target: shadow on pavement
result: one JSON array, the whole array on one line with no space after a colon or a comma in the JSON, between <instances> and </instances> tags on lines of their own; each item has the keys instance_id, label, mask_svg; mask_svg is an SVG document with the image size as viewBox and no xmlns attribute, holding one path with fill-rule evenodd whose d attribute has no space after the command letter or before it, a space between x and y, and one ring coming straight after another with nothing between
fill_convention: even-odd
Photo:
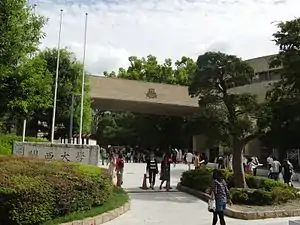
<instances>
[{"instance_id":1,"label":"shadow on pavement","mask_svg":"<svg viewBox=\"0 0 300 225\"><path fill-rule=\"evenodd\" d=\"M157 193L162 193L166 192L165 187L163 190L159 190L159 188L157 187L153 190L149 188L147 189L142 189L139 187L132 187L130 188L124 188L129 194L132 193L155 193L159 192ZM176 187L177 186L170 186L173 188L168 192L179 192Z\"/></svg>"},{"instance_id":2,"label":"shadow on pavement","mask_svg":"<svg viewBox=\"0 0 300 225\"><path fill-rule=\"evenodd\" d=\"M134 193L130 193L130 196L132 200L152 201L170 202L183 203L193 203L200 200L198 200L198 199L186 194L182 192L174 191L167 192L165 191L162 191L158 192L146 192Z\"/></svg>"}]
</instances>

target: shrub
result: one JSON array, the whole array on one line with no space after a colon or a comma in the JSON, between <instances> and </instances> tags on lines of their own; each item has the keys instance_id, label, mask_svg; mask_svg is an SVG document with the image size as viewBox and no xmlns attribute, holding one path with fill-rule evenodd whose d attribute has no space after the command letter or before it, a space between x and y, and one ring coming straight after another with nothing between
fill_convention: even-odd
<instances>
[{"instance_id":1,"label":"shrub","mask_svg":"<svg viewBox=\"0 0 300 225\"><path fill-rule=\"evenodd\" d=\"M212 170L208 168L202 168L204 169L197 170L193 170L187 171L183 173L181 181L182 185L183 185L190 188L205 192L207 189L211 187L212 182L212 178L211 173L212 175Z\"/></svg>"},{"instance_id":2,"label":"shrub","mask_svg":"<svg viewBox=\"0 0 300 225\"><path fill-rule=\"evenodd\" d=\"M60 216L75 212L88 210L95 206L103 205L112 196L113 190L113 186L111 178L106 170L91 166L74 163L68 163L26 158L10 157L0 157L0 209L3 213L0 219L0 224L13 225L36 225Z\"/></svg>"},{"instance_id":3,"label":"shrub","mask_svg":"<svg viewBox=\"0 0 300 225\"><path fill-rule=\"evenodd\" d=\"M233 203L239 204L256 205L264 205L279 204L298 197L297 190L283 183L266 178L258 177L247 174L245 176L248 187L247 189L234 188L233 173L226 170L224 170L224 173L227 184L230 191ZM198 170L194 170L183 172L181 181L182 185L204 192L210 189L212 181L212 169L202 169Z\"/></svg>"},{"instance_id":4,"label":"shrub","mask_svg":"<svg viewBox=\"0 0 300 225\"><path fill-rule=\"evenodd\" d=\"M0 155L11 155L12 153L13 147L13 143L16 141L22 141L22 137L18 136L10 135L0 135ZM31 137L27 137L24 139L28 142L44 142L48 140L37 138Z\"/></svg>"}]
</instances>

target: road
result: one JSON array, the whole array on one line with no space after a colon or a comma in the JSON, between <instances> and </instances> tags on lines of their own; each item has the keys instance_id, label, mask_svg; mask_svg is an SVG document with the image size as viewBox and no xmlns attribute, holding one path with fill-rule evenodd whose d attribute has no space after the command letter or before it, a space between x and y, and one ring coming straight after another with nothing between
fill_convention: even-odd
<instances>
[{"instance_id":1,"label":"road","mask_svg":"<svg viewBox=\"0 0 300 225\"><path fill-rule=\"evenodd\" d=\"M145 164L125 164L124 187L129 193L131 198L131 210L125 214L112 221L105 224L108 225L184 225L211 225L212 214L207 211L207 204L199 199L185 193L178 192L175 188L180 179L181 173L187 169L185 165L181 164L172 169L172 179L171 183L174 188L171 192L159 191L158 190L154 191L144 191L139 188L141 186L143 175L145 171ZM232 225L288 225L288 220L300 220L300 217L296 218L285 218L261 220L247 221L229 218L226 218L227 224Z\"/></svg>"}]
</instances>

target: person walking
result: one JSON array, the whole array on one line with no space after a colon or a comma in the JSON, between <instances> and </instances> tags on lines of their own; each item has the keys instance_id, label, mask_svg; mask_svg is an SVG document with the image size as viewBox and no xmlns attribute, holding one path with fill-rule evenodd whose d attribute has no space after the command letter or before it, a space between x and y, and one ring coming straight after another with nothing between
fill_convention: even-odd
<instances>
[{"instance_id":1,"label":"person walking","mask_svg":"<svg viewBox=\"0 0 300 225\"><path fill-rule=\"evenodd\" d=\"M195 155L194 160L194 164L195 170L199 170L200 168L200 156L198 151Z\"/></svg>"},{"instance_id":2,"label":"person walking","mask_svg":"<svg viewBox=\"0 0 300 225\"><path fill-rule=\"evenodd\" d=\"M292 176L294 172L293 167L293 166L289 160L287 159L286 158L283 162L282 169L283 167L283 175L284 183L288 184L289 186L293 186L292 183Z\"/></svg>"},{"instance_id":3,"label":"person walking","mask_svg":"<svg viewBox=\"0 0 300 225\"><path fill-rule=\"evenodd\" d=\"M150 188L154 190L155 183L156 179L156 175L158 174L158 164L156 159L154 153L152 153L151 152L150 157L147 162L146 170L149 175L149 178Z\"/></svg>"},{"instance_id":4,"label":"person walking","mask_svg":"<svg viewBox=\"0 0 300 225\"><path fill-rule=\"evenodd\" d=\"M125 161L123 155L120 153L116 161L116 165L117 179L117 186L121 186L123 183L123 177L124 167Z\"/></svg>"},{"instance_id":5,"label":"person walking","mask_svg":"<svg viewBox=\"0 0 300 225\"><path fill-rule=\"evenodd\" d=\"M227 203L231 205L230 194L227 185L225 181L223 172L219 169L214 169L213 173L212 192L212 198L214 198L215 202L215 209L213 213L213 220L212 225L216 225L218 221L218 216L220 221L220 225L226 225L224 217L224 212L226 208Z\"/></svg>"},{"instance_id":6,"label":"person walking","mask_svg":"<svg viewBox=\"0 0 300 225\"><path fill-rule=\"evenodd\" d=\"M253 176L256 176L257 175L257 171L258 167L262 165L259 161L258 158L259 157L253 156L251 158L254 165L253 170Z\"/></svg>"},{"instance_id":7,"label":"person walking","mask_svg":"<svg viewBox=\"0 0 300 225\"><path fill-rule=\"evenodd\" d=\"M188 170L191 170L191 165L193 161L193 157L194 157L192 153L190 152L189 151L186 155L186 162L188 166Z\"/></svg>"},{"instance_id":8,"label":"person walking","mask_svg":"<svg viewBox=\"0 0 300 225\"><path fill-rule=\"evenodd\" d=\"M165 154L163 159L161 163L161 170L160 181L161 179L160 189L161 191L162 187L163 183L166 182L166 191L169 191L170 189L170 164L172 163L171 156L169 153L167 154Z\"/></svg>"},{"instance_id":9,"label":"person walking","mask_svg":"<svg viewBox=\"0 0 300 225\"><path fill-rule=\"evenodd\" d=\"M112 154L110 154L109 159L109 164L108 169L110 176L111 174L112 179L114 179L115 175L114 173L116 165L116 161L114 155Z\"/></svg>"},{"instance_id":10,"label":"person walking","mask_svg":"<svg viewBox=\"0 0 300 225\"><path fill-rule=\"evenodd\" d=\"M281 172L282 168L280 163L275 156L274 158L273 156L273 162L271 168L271 178L275 180L276 181L280 180L279 179L279 175Z\"/></svg>"}]
</instances>

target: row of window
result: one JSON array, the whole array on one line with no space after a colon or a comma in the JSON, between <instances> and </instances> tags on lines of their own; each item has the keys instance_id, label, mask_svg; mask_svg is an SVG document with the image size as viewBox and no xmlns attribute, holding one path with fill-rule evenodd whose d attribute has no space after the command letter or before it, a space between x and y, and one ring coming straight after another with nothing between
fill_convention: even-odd
<instances>
[{"instance_id":1,"label":"row of window","mask_svg":"<svg viewBox=\"0 0 300 225\"><path fill-rule=\"evenodd\" d=\"M268 81L279 80L280 78L280 70L270 70L272 71L267 71L256 73L254 78L253 81L255 83L266 81Z\"/></svg>"}]
</instances>

